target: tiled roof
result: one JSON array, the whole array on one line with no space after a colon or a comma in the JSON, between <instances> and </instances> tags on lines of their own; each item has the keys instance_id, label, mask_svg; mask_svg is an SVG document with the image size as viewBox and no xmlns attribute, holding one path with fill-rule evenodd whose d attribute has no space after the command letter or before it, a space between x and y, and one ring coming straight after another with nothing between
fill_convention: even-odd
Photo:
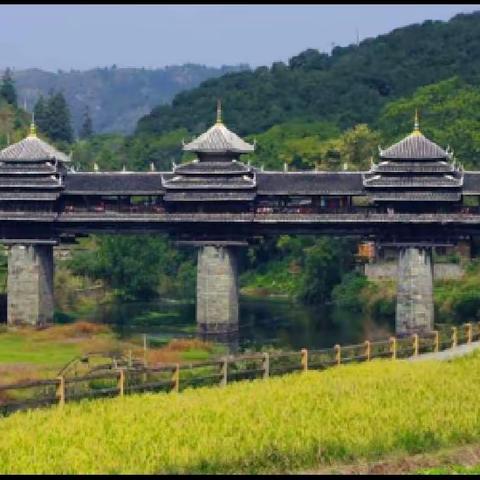
<instances>
[{"instance_id":1,"label":"tiled roof","mask_svg":"<svg viewBox=\"0 0 480 480\"><path fill-rule=\"evenodd\" d=\"M225 189L236 189L253 188L255 185L255 179L249 176L231 176L227 177L218 175L220 176L211 176L206 177L200 176L196 177L192 176L175 176L169 180L164 181L162 184L166 189L212 189L216 188Z\"/></svg>"},{"instance_id":2,"label":"tiled roof","mask_svg":"<svg viewBox=\"0 0 480 480\"><path fill-rule=\"evenodd\" d=\"M307 195L311 194L316 195L360 195L365 194L362 183L362 172L291 172L287 173L279 172L257 172L257 193L263 195Z\"/></svg>"},{"instance_id":3,"label":"tiled roof","mask_svg":"<svg viewBox=\"0 0 480 480\"><path fill-rule=\"evenodd\" d=\"M427 138L419 132L414 132L385 150L380 150L380 157L391 159L414 160L443 159L449 158L449 154L439 146Z\"/></svg>"},{"instance_id":4,"label":"tiled roof","mask_svg":"<svg viewBox=\"0 0 480 480\"><path fill-rule=\"evenodd\" d=\"M149 195L160 195L164 193L164 189L161 184L162 172L140 173L110 173L76 172L78 173L69 172L65 177L65 189L64 194L91 194L95 193L107 195L126 194Z\"/></svg>"},{"instance_id":5,"label":"tiled roof","mask_svg":"<svg viewBox=\"0 0 480 480\"><path fill-rule=\"evenodd\" d=\"M254 146L246 142L227 128L221 123L218 122L204 133L189 143L184 145L183 150L188 151L204 153L223 153L227 152L238 153L248 153L254 151Z\"/></svg>"},{"instance_id":6,"label":"tiled roof","mask_svg":"<svg viewBox=\"0 0 480 480\"><path fill-rule=\"evenodd\" d=\"M424 176L420 175L400 176L394 176L374 175L366 177L364 183L365 187L423 187L427 188L436 187L460 187L462 184L462 176L456 177L452 175L440 175Z\"/></svg>"},{"instance_id":7,"label":"tiled roof","mask_svg":"<svg viewBox=\"0 0 480 480\"><path fill-rule=\"evenodd\" d=\"M70 161L69 157L36 136L30 135L22 140L5 148L0 151L0 161L38 161L52 159L56 159L63 162L68 162Z\"/></svg>"},{"instance_id":8,"label":"tiled roof","mask_svg":"<svg viewBox=\"0 0 480 480\"><path fill-rule=\"evenodd\" d=\"M401 161L384 161L376 165L375 170L376 172L389 173L447 173L452 172L455 170L453 165L444 161L429 161L417 162L411 161L407 162Z\"/></svg>"},{"instance_id":9,"label":"tiled roof","mask_svg":"<svg viewBox=\"0 0 480 480\"><path fill-rule=\"evenodd\" d=\"M192 175L200 174L213 175L217 174L228 175L248 173L253 169L241 162L235 160L226 162L202 161L195 160L191 162L179 165L174 168L174 172L177 174Z\"/></svg>"}]
</instances>

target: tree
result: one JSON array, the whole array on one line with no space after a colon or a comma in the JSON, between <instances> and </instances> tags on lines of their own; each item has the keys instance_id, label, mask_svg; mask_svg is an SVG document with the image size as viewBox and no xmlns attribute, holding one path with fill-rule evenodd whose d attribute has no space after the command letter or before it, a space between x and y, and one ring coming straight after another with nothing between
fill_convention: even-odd
<instances>
[{"instance_id":1,"label":"tree","mask_svg":"<svg viewBox=\"0 0 480 480\"><path fill-rule=\"evenodd\" d=\"M7 67L2 78L2 83L0 87L0 97L4 98L6 102L14 106L17 106L17 95L13 79L11 75L11 71Z\"/></svg>"},{"instance_id":2,"label":"tree","mask_svg":"<svg viewBox=\"0 0 480 480\"><path fill-rule=\"evenodd\" d=\"M88 106L85 107L84 115L84 119L79 135L80 138L83 139L90 138L93 133L93 125Z\"/></svg>"},{"instance_id":3,"label":"tree","mask_svg":"<svg viewBox=\"0 0 480 480\"><path fill-rule=\"evenodd\" d=\"M60 92L51 96L48 101L46 108L46 123L44 131L49 138L54 141L63 141L69 143L73 143L73 132L69 109L63 94Z\"/></svg>"},{"instance_id":4,"label":"tree","mask_svg":"<svg viewBox=\"0 0 480 480\"><path fill-rule=\"evenodd\" d=\"M42 132L47 132L48 126L48 118L47 107L45 99L41 94L34 107L34 111L35 123L38 129Z\"/></svg>"}]
</instances>

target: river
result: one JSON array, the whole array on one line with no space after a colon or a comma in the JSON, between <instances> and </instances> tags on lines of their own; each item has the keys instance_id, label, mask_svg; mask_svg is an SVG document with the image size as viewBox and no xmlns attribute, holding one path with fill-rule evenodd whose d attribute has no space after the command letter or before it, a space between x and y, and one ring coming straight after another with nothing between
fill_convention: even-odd
<instances>
[{"instance_id":1,"label":"river","mask_svg":"<svg viewBox=\"0 0 480 480\"><path fill-rule=\"evenodd\" d=\"M373 340L387 337L394 332L394 324L379 323L364 319L360 313L340 312L326 306L307 306L283 299L240 297L240 322L238 335L227 340L232 351L259 350L263 347L272 347L284 350L297 350L303 348L315 349L329 347L337 343L344 344L359 343L367 339ZM127 339L145 334L157 344L165 343L173 338L196 337L195 306L193 302L174 300L128 303L122 302L100 305L88 314L83 314L81 319L108 324L122 338Z\"/></svg>"}]
</instances>

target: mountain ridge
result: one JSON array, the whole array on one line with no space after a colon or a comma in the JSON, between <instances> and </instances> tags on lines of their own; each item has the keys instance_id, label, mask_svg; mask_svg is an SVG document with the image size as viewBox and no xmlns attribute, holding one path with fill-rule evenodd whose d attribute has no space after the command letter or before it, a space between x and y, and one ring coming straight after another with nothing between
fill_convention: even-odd
<instances>
[{"instance_id":1,"label":"mountain ridge","mask_svg":"<svg viewBox=\"0 0 480 480\"><path fill-rule=\"evenodd\" d=\"M251 68L247 64L229 65L214 67L191 63L186 63L181 65L173 65L160 68L112 67L102 67L86 70L76 70L51 72L38 68L12 70L18 96L19 105L23 107L26 101L28 110L32 111L34 106L40 95L48 96L50 91L63 91L70 109L74 128L78 132L83 121L85 106L89 107L95 132L100 133L132 133L139 118L149 112L154 106L169 103L178 92L195 87L204 80L230 72Z\"/></svg>"}]
</instances>

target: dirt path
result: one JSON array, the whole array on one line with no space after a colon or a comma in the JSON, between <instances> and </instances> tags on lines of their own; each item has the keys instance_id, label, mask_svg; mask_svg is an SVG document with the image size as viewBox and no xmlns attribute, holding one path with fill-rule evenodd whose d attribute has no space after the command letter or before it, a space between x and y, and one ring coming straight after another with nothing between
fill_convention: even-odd
<instances>
[{"instance_id":1,"label":"dirt path","mask_svg":"<svg viewBox=\"0 0 480 480\"><path fill-rule=\"evenodd\" d=\"M480 464L480 444L476 443L470 445L439 450L434 452L411 455L399 455L387 457L384 460L375 462L361 462L345 465L334 465L304 472L303 474L391 474L397 473L402 474L414 473L419 470L442 467L448 467L453 465L470 466L475 466Z\"/></svg>"}]
</instances>

